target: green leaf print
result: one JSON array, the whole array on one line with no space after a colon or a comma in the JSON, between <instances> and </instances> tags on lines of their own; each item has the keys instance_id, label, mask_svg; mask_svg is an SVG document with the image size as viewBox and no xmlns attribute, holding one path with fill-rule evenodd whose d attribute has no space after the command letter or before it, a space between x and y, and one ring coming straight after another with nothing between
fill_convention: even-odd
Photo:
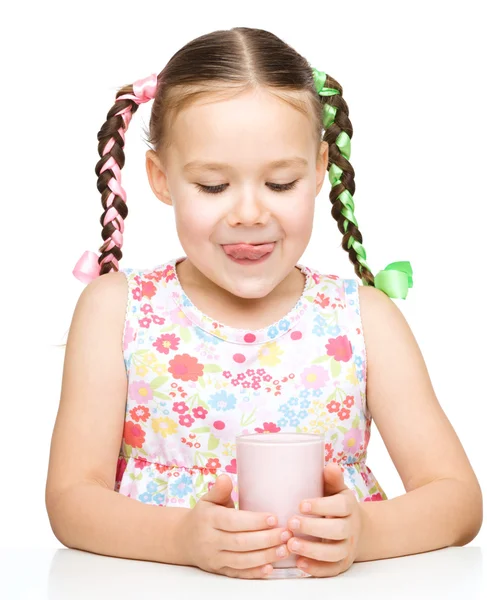
<instances>
[{"instance_id":1,"label":"green leaf print","mask_svg":"<svg viewBox=\"0 0 487 600\"><path fill-rule=\"evenodd\" d=\"M213 373L220 372L223 370L222 369L219 365L215 364L208 364L204 366L204 372L207 373Z\"/></svg>"},{"instance_id":2,"label":"green leaf print","mask_svg":"<svg viewBox=\"0 0 487 600\"><path fill-rule=\"evenodd\" d=\"M352 427L354 428L358 428L360 423L360 419L358 414L356 414L352 422Z\"/></svg>"},{"instance_id":3,"label":"green leaf print","mask_svg":"<svg viewBox=\"0 0 487 600\"><path fill-rule=\"evenodd\" d=\"M361 500L364 496L359 487L357 486L355 486L355 490L356 490L358 495Z\"/></svg>"},{"instance_id":4,"label":"green leaf print","mask_svg":"<svg viewBox=\"0 0 487 600\"><path fill-rule=\"evenodd\" d=\"M323 355L313 360L311 364L316 364L327 361L328 360L331 358L329 355Z\"/></svg>"},{"instance_id":5,"label":"green leaf print","mask_svg":"<svg viewBox=\"0 0 487 600\"><path fill-rule=\"evenodd\" d=\"M171 400L171 397L166 394L160 392L154 391L153 392L153 396L154 396L162 400Z\"/></svg>"},{"instance_id":6,"label":"green leaf print","mask_svg":"<svg viewBox=\"0 0 487 600\"><path fill-rule=\"evenodd\" d=\"M123 444L123 452L125 457L127 458L131 456L132 452L132 447L129 445L124 441Z\"/></svg>"},{"instance_id":7,"label":"green leaf print","mask_svg":"<svg viewBox=\"0 0 487 600\"><path fill-rule=\"evenodd\" d=\"M369 489L369 494L372 494L378 492L377 486L375 485Z\"/></svg>"},{"instance_id":8,"label":"green leaf print","mask_svg":"<svg viewBox=\"0 0 487 600\"><path fill-rule=\"evenodd\" d=\"M210 436L208 444L208 450L213 450L217 448L220 442L221 441L212 434L210 434Z\"/></svg>"},{"instance_id":9,"label":"green leaf print","mask_svg":"<svg viewBox=\"0 0 487 600\"><path fill-rule=\"evenodd\" d=\"M196 504L197 503L195 498L193 497L195 496L190 496L190 508L194 508Z\"/></svg>"},{"instance_id":10,"label":"green leaf print","mask_svg":"<svg viewBox=\"0 0 487 600\"><path fill-rule=\"evenodd\" d=\"M337 437L338 439L338 435L339 434L335 433L331 436L331 440L334 441L336 441Z\"/></svg>"},{"instance_id":11,"label":"green leaf print","mask_svg":"<svg viewBox=\"0 0 487 600\"><path fill-rule=\"evenodd\" d=\"M165 383L169 378L168 376L160 376L155 378L150 382L150 386L152 390L155 390Z\"/></svg>"},{"instance_id":12,"label":"green leaf print","mask_svg":"<svg viewBox=\"0 0 487 600\"><path fill-rule=\"evenodd\" d=\"M205 383L203 375L198 378L198 382L201 387L204 388L206 387L206 383Z\"/></svg>"},{"instance_id":13,"label":"green leaf print","mask_svg":"<svg viewBox=\"0 0 487 600\"><path fill-rule=\"evenodd\" d=\"M314 301L314 297L312 296L305 296L305 299L309 301L309 302L313 302Z\"/></svg>"},{"instance_id":14,"label":"green leaf print","mask_svg":"<svg viewBox=\"0 0 487 600\"><path fill-rule=\"evenodd\" d=\"M331 368L331 372L333 377L338 377L341 371L341 364L333 358L331 358L330 364Z\"/></svg>"},{"instance_id":15,"label":"green leaf print","mask_svg":"<svg viewBox=\"0 0 487 600\"><path fill-rule=\"evenodd\" d=\"M203 474L200 472L197 476L195 482L195 487L198 489L203 485L204 481Z\"/></svg>"},{"instance_id":16,"label":"green leaf print","mask_svg":"<svg viewBox=\"0 0 487 600\"><path fill-rule=\"evenodd\" d=\"M337 426L337 429L343 433L347 433L348 429L342 426Z\"/></svg>"},{"instance_id":17,"label":"green leaf print","mask_svg":"<svg viewBox=\"0 0 487 600\"><path fill-rule=\"evenodd\" d=\"M205 427L195 428L197 429L192 429L191 432L195 434L202 433L206 433L210 431L210 427L208 426L203 426Z\"/></svg>"},{"instance_id":18,"label":"green leaf print","mask_svg":"<svg viewBox=\"0 0 487 600\"><path fill-rule=\"evenodd\" d=\"M187 343L191 341L191 334L189 328L184 327L180 327L180 336L183 341Z\"/></svg>"}]
</instances>

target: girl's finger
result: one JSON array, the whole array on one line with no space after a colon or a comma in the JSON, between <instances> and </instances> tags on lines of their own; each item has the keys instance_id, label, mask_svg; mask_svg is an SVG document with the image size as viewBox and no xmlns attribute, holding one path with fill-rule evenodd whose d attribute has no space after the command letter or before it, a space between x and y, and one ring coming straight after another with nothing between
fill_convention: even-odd
<instances>
[{"instance_id":1,"label":"girl's finger","mask_svg":"<svg viewBox=\"0 0 487 600\"><path fill-rule=\"evenodd\" d=\"M229 567L224 567L219 570L219 574L234 578L251 579L265 579L272 573L273 569L272 565L264 565L257 567L245 569L236 569Z\"/></svg>"},{"instance_id":2,"label":"girl's finger","mask_svg":"<svg viewBox=\"0 0 487 600\"><path fill-rule=\"evenodd\" d=\"M319 538L334 540L346 540L350 535L352 527L352 518L348 516L349 517L332 518L293 517L289 522L289 528L295 535L298 534L310 535ZM295 520L298 526L293 526Z\"/></svg>"},{"instance_id":3,"label":"girl's finger","mask_svg":"<svg viewBox=\"0 0 487 600\"><path fill-rule=\"evenodd\" d=\"M297 554L302 557L314 559L321 562L338 562L347 558L350 552L350 545L348 540L344 540L327 542L326 540L317 542L306 540L299 538L292 538L288 543L288 547L291 552ZM294 546L297 541L298 547Z\"/></svg>"}]
</instances>

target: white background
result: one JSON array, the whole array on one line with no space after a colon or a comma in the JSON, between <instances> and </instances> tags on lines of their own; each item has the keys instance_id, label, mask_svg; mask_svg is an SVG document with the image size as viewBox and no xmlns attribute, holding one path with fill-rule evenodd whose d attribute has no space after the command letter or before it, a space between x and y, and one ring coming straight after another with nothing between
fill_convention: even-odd
<instances>
[{"instance_id":1,"label":"white background","mask_svg":"<svg viewBox=\"0 0 487 600\"><path fill-rule=\"evenodd\" d=\"M2 382L1 409L0 548L60 547L49 526L43 499L50 441L60 395L64 350L53 345L62 344L83 285L70 273L84 249L97 251L102 242L100 220L102 208L94 170L98 157L96 135L121 86L160 71L175 52L192 39L212 30L242 26L271 30L307 58L311 64L341 82L354 130L351 159L356 174L355 213L373 274L392 261L409 259L414 271L414 284L406 300L395 300L408 321L423 352L438 399L461 439L486 496L486 388L485 237L486 209L485 174L487 130L485 68L486 45L481 14L484 2L304 2L295 3L155 2L146 1L86 3L32 2L13 4L5 9L0 40L2 54L1 239ZM155 199L147 181L142 126L148 124L152 102L141 106L132 120L126 138L126 165L121 174L129 208L124 237L122 267L150 267L183 253L175 231L172 209ZM314 233L301 263L344 277L356 277L347 254L340 246L342 237L330 212L328 176L317 200ZM389 497L404 493L403 485L374 425L367 460ZM486 545L486 525L472 544Z\"/></svg>"}]
</instances>

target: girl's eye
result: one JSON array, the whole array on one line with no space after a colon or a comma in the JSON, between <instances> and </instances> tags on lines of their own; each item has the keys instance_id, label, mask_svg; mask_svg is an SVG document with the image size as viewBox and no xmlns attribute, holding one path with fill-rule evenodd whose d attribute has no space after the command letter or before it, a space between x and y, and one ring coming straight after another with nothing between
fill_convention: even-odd
<instances>
[{"instance_id":1,"label":"girl's eye","mask_svg":"<svg viewBox=\"0 0 487 600\"><path fill-rule=\"evenodd\" d=\"M213 194L221 193L225 189L228 184L221 184L217 186L205 186L201 184L197 183L197 192L203 192ZM284 184L276 184L270 183L268 184L273 191L280 192L286 191L290 190L294 188L299 179L298 179L290 183Z\"/></svg>"}]
</instances>

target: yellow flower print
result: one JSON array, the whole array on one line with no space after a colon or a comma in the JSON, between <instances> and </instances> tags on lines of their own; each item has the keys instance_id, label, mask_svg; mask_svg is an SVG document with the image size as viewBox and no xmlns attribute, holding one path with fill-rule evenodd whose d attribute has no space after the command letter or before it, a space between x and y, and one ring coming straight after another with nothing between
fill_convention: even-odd
<instances>
[{"instance_id":1,"label":"yellow flower print","mask_svg":"<svg viewBox=\"0 0 487 600\"><path fill-rule=\"evenodd\" d=\"M150 352L145 355L145 362L150 365L151 364L156 361L156 357L154 353L152 352Z\"/></svg>"},{"instance_id":2,"label":"yellow flower print","mask_svg":"<svg viewBox=\"0 0 487 600\"><path fill-rule=\"evenodd\" d=\"M281 362L279 356L284 353L275 340L262 345L258 352L258 359L261 366L275 366Z\"/></svg>"},{"instance_id":3,"label":"yellow flower print","mask_svg":"<svg viewBox=\"0 0 487 600\"><path fill-rule=\"evenodd\" d=\"M155 433L160 433L165 438L173 434L177 431L177 423L168 417L161 417L157 418L152 418L152 428Z\"/></svg>"},{"instance_id":4,"label":"yellow flower print","mask_svg":"<svg viewBox=\"0 0 487 600\"><path fill-rule=\"evenodd\" d=\"M158 363L152 367L153 371L157 374L160 375L165 375L163 374L167 373L167 365L165 364Z\"/></svg>"},{"instance_id":5,"label":"yellow flower print","mask_svg":"<svg viewBox=\"0 0 487 600\"><path fill-rule=\"evenodd\" d=\"M135 371L138 376L143 377L147 374L149 370L147 366L143 364L141 364L136 366Z\"/></svg>"},{"instance_id":6,"label":"yellow flower print","mask_svg":"<svg viewBox=\"0 0 487 600\"><path fill-rule=\"evenodd\" d=\"M353 362L350 367L346 378L351 384L356 385L359 383L356 373L356 364Z\"/></svg>"}]
</instances>

